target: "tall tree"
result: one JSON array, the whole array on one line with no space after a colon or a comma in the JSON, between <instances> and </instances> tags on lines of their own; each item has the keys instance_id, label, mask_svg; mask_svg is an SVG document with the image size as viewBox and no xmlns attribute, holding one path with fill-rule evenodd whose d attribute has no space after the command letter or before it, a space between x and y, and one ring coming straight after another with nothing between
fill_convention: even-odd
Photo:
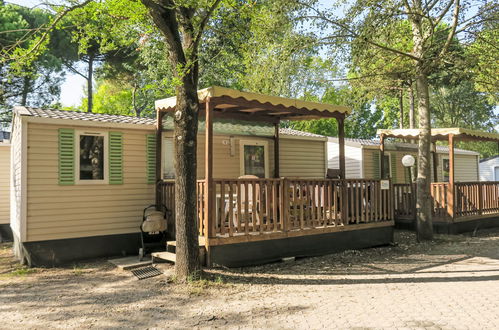
<instances>
[{"instance_id":1,"label":"tall tree","mask_svg":"<svg viewBox=\"0 0 499 330\"><path fill-rule=\"evenodd\" d=\"M199 77L199 50L204 31L210 18L220 3L220 0L206 0L202 1L140 0L148 10L155 25L162 34L167 45L168 53L174 76L178 81L176 92L176 107L174 119L175 160L174 164L176 180L175 190L176 200L175 204L177 253L176 262L176 275L179 280L186 280L190 277L198 277L200 273L196 202L196 160L199 102L197 93Z\"/></svg>"},{"instance_id":2,"label":"tall tree","mask_svg":"<svg viewBox=\"0 0 499 330\"><path fill-rule=\"evenodd\" d=\"M469 32L471 27L483 26L485 22L496 19L498 3L483 1L478 2L480 6L475 14L469 9L476 7L476 3L467 3L460 0L435 0L431 1L413 0L397 0L389 2L384 1L358 0L346 8L342 17L338 16L336 10L324 10L310 5L311 13L309 17L324 31L328 34L325 39L330 44L332 39L335 45L339 42L351 45L352 40L362 40L366 46L374 46L381 50L390 52L403 57L411 61L415 74L416 89L418 98L417 103L420 130L418 154L417 197L416 205L417 231L418 240L433 239L433 228L431 215L430 170L431 122L430 116L429 83L429 76L435 67L447 59L449 48L458 33ZM409 51L397 45L406 45L402 42L396 44L382 42L378 40L379 33L392 24L394 20L406 19L411 24L410 34L402 36L412 41L412 47Z\"/></svg>"},{"instance_id":3,"label":"tall tree","mask_svg":"<svg viewBox=\"0 0 499 330\"><path fill-rule=\"evenodd\" d=\"M37 59L20 69L16 66L16 62L9 58L9 53L16 47L22 49L28 48L31 40L23 38L25 35L45 25L52 17L51 13L42 9L31 9L16 5L5 5L0 7L0 51L2 55L0 62L0 77L1 81L0 94L0 110L4 115L2 120L10 121L11 108L14 104L37 106L45 106L50 104L58 98L60 93L60 87L64 74L63 68L59 56L59 51L67 46L66 40L60 40L61 34L57 31L51 31L52 38L48 46Z\"/></svg>"}]
</instances>

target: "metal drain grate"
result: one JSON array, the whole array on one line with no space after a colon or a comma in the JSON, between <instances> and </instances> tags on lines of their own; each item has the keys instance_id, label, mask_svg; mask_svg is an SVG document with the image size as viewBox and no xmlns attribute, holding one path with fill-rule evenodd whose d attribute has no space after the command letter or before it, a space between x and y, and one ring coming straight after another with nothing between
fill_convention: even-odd
<instances>
[{"instance_id":1,"label":"metal drain grate","mask_svg":"<svg viewBox=\"0 0 499 330\"><path fill-rule=\"evenodd\" d=\"M162 272L153 266L148 266L146 267L136 268L131 270L132 274L134 275L140 280L148 278L157 276L163 274Z\"/></svg>"}]
</instances>

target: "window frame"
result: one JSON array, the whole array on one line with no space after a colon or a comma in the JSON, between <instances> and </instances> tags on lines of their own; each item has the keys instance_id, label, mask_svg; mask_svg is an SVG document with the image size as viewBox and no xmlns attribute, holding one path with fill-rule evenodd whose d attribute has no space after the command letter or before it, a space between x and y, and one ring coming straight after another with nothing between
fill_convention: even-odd
<instances>
[{"instance_id":1,"label":"window frame","mask_svg":"<svg viewBox=\"0 0 499 330\"><path fill-rule=\"evenodd\" d=\"M383 157L387 156L388 156L388 170L387 172L388 176L387 178L383 178L381 175L381 172L380 174L381 180L393 179L392 176L392 156L390 152L384 152L382 157L380 157L380 173L381 171L381 167L383 166L384 162L384 161ZM386 171L386 168L385 169Z\"/></svg>"},{"instance_id":2,"label":"window frame","mask_svg":"<svg viewBox=\"0 0 499 330\"><path fill-rule=\"evenodd\" d=\"M245 175L244 152L244 147L248 145L249 146L263 146L264 148L264 178L269 178L269 149L268 151L269 146L268 141L256 140L250 139L246 139L244 140L240 140L239 143L239 150L240 170L240 174L241 176Z\"/></svg>"},{"instance_id":3,"label":"window frame","mask_svg":"<svg viewBox=\"0 0 499 330\"><path fill-rule=\"evenodd\" d=\"M166 144L165 142L169 140L171 141L173 150L172 149L173 157L175 157L175 147L174 142L175 142L172 136L162 136L161 155L161 179L164 180L175 180L175 176L174 159L173 162L173 170L174 174L173 178L165 178L164 172L166 164L165 158L166 156Z\"/></svg>"},{"instance_id":4,"label":"window frame","mask_svg":"<svg viewBox=\"0 0 499 330\"><path fill-rule=\"evenodd\" d=\"M109 159L108 132L100 132L80 130L75 130L75 184L81 185L94 184L109 184ZM84 180L80 179L80 136L104 136L104 149L103 180Z\"/></svg>"},{"instance_id":5,"label":"window frame","mask_svg":"<svg viewBox=\"0 0 499 330\"><path fill-rule=\"evenodd\" d=\"M492 172L494 177L494 181L499 181L499 176L496 177L496 169L499 169L499 165L494 165L496 166L492 166Z\"/></svg>"},{"instance_id":6,"label":"window frame","mask_svg":"<svg viewBox=\"0 0 499 330\"><path fill-rule=\"evenodd\" d=\"M444 156L440 158L442 159L441 160L440 164L441 168L440 170L442 182L449 182L449 179L445 180L445 176L444 173L445 169L444 162L445 160L449 161L449 168L450 166L450 161L448 156ZM449 172L449 177L450 175L450 170Z\"/></svg>"}]
</instances>

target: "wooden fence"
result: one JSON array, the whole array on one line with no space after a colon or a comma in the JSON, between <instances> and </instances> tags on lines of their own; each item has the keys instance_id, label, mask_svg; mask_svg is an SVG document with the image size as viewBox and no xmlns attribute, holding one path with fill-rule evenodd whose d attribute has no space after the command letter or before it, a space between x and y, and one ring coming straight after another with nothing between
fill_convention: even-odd
<instances>
[{"instance_id":1,"label":"wooden fence","mask_svg":"<svg viewBox=\"0 0 499 330\"><path fill-rule=\"evenodd\" d=\"M388 221L394 219L392 189L381 190L380 180L328 180L278 179L214 179L212 185L213 205L208 214L207 209L206 182L198 179L197 190L198 227L200 235L205 236L209 228L210 237L229 237L241 235L260 235L266 233L296 231ZM162 183L163 198L167 207L172 206L174 202L173 183Z\"/></svg>"}]
</instances>

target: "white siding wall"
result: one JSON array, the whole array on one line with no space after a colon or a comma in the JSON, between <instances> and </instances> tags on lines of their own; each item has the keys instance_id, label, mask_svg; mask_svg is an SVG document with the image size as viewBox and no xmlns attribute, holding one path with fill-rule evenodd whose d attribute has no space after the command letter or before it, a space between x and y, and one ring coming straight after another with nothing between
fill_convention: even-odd
<instances>
[{"instance_id":1,"label":"white siding wall","mask_svg":"<svg viewBox=\"0 0 499 330\"><path fill-rule=\"evenodd\" d=\"M481 162L479 166L480 174L480 181L499 181L499 178L494 177L494 168L499 167L499 157L494 158L487 161Z\"/></svg>"},{"instance_id":2,"label":"white siding wall","mask_svg":"<svg viewBox=\"0 0 499 330\"><path fill-rule=\"evenodd\" d=\"M10 144L0 142L0 224L9 224L10 220L10 161Z\"/></svg>"},{"instance_id":3,"label":"white siding wall","mask_svg":"<svg viewBox=\"0 0 499 330\"><path fill-rule=\"evenodd\" d=\"M363 178L363 174L361 170L362 158L362 149L359 147L345 146L345 167L346 165L345 174L347 179ZM339 169L339 147L338 143L329 141L327 144L328 154L328 168L333 169Z\"/></svg>"},{"instance_id":4,"label":"white siding wall","mask_svg":"<svg viewBox=\"0 0 499 330\"><path fill-rule=\"evenodd\" d=\"M152 131L116 129L111 130L123 132L123 158L124 184L119 185L99 184L79 184L64 186L58 185L58 130L59 126L30 123L28 136L27 203L27 241L38 241L67 238L83 237L129 233L137 232L141 221L143 208L154 202L154 185L146 183L146 136ZM106 132L110 130L92 127L92 131Z\"/></svg>"},{"instance_id":5,"label":"white siding wall","mask_svg":"<svg viewBox=\"0 0 499 330\"><path fill-rule=\"evenodd\" d=\"M22 218L23 214L21 193L22 189L23 174L22 167L22 150L24 145L23 136L23 130L28 128L22 126L22 117L18 116L14 116L12 125L11 146L11 178L10 207L10 225L13 232L19 239L22 239Z\"/></svg>"}]
</instances>

